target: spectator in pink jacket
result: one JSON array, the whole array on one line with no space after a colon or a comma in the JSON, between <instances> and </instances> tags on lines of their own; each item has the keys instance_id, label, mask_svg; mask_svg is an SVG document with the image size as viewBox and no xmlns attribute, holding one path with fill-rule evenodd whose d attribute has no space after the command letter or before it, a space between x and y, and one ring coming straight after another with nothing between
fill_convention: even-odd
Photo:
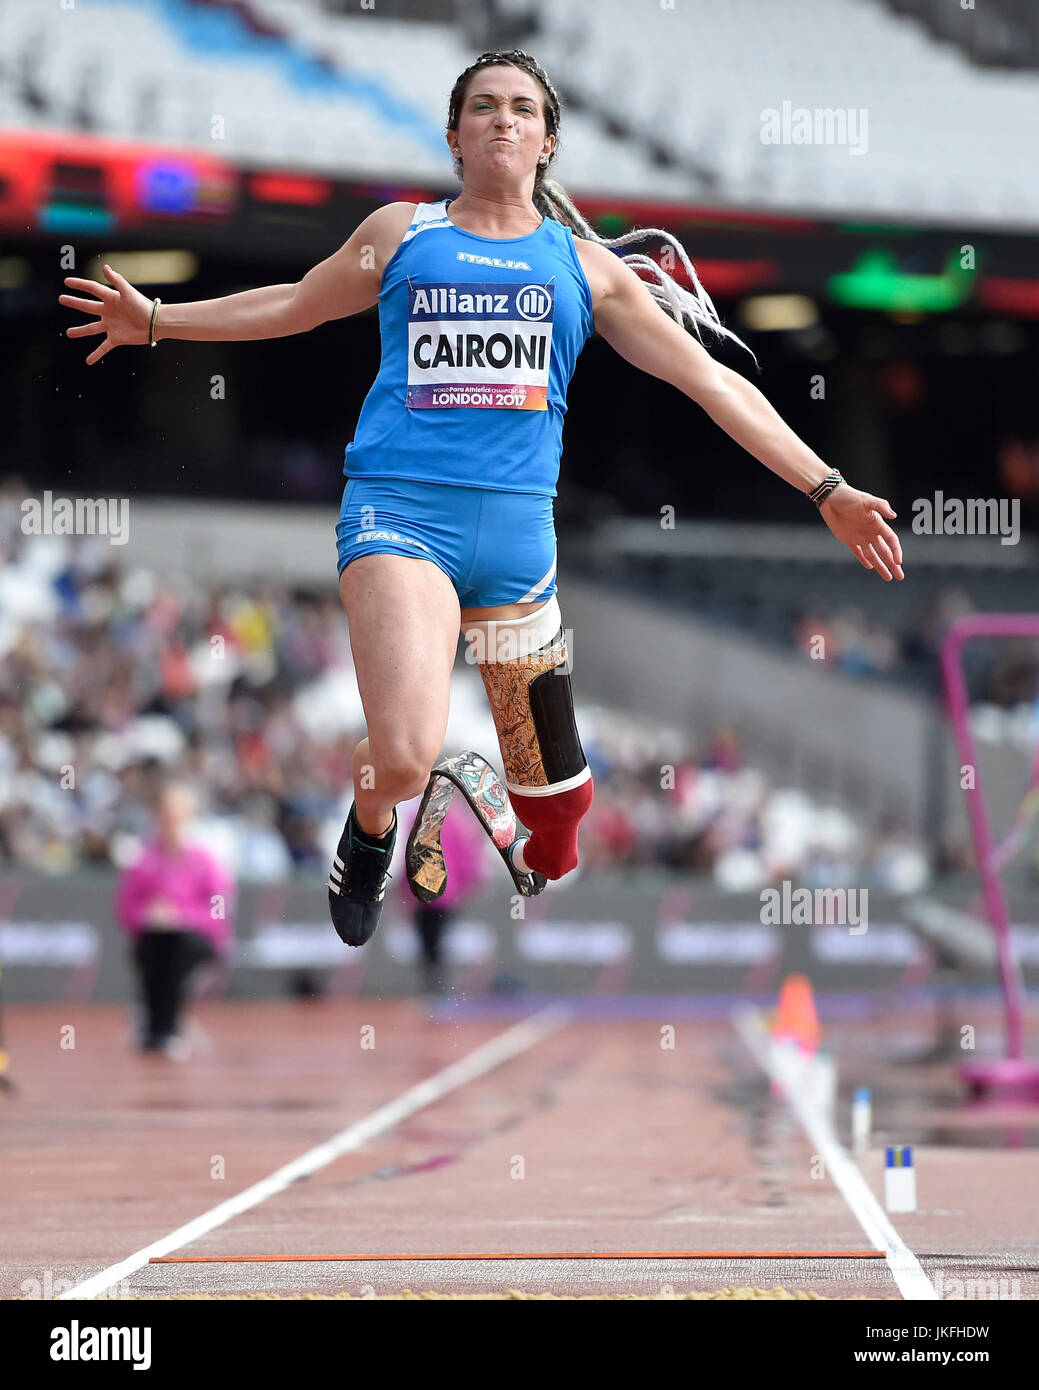
<instances>
[{"instance_id":1,"label":"spectator in pink jacket","mask_svg":"<svg viewBox=\"0 0 1039 1390\"><path fill-rule=\"evenodd\" d=\"M446 930L462 906L489 878L487 855L489 845L488 836L460 795L456 792L441 828L441 841L448 873L448 880L443 894L431 904L416 902L402 872L400 887L402 898L413 910L413 918L421 946L422 988L425 993L443 993L447 987L443 965L443 943Z\"/></svg>"},{"instance_id":2,"label":"spectator in pink jacket","mask_svg":"<svg viewBox=\"0 0 1039 1390\"><path fill-rule=\"evenodd\" d=\"M178 1031L190 977L198 967L230 952L233 937L230 912L234 887L229 875L205 847L189 842L186 832L196 811L193 793L184 783L170 783L162 790L157 803L157 837L146 845L139 859L122 874L117 893L116 916L129 935L141 986L145 1018L140 1044L142 1051L158 1051L182 1061L189 1049Z\"/></svg>"}]
</instances>

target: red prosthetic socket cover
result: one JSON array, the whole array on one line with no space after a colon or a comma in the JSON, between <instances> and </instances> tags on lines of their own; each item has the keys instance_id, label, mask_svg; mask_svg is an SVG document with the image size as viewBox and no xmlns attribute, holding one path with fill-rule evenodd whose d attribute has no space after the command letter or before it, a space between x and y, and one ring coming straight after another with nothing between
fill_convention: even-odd
<instances>
[{"instance_id":1,"label":"red prosthetic socket cover","mask_svg":"<svg viewBox=\"0 0 1039 1390\"><path fill-rule=\"evenodd\" d=\"M528 867L550 879L559 879L578 866L578 825L593 803L594 780L589 776L588 780L573 789L547 796L528 796L510 790L509 796L519 821L531 832L531 837L523 847L523 857Z\"/></svg>"}]
</instances>

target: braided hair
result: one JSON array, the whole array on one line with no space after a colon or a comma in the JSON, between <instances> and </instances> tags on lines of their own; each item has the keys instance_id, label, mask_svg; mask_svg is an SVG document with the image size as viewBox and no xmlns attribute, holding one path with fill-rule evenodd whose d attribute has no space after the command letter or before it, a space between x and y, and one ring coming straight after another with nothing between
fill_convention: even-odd
<instances>
[{"instance_id":1,"label":"braided hair","mask_svg":"<svg viewBox=\"0 0 1039 1390\"><path fill-rule=\"evenodd\" d=\"M653 257L633 251L620 258L636 272L659 307L699 340L703 327L718 336L727 338L751 352L738 336L722 324L714 304L701 283L683 246L671 233L659 228L635 228L616 238L602 238L583 217L560 184L547 176L547 169L554 162L558 150L561 109L560 98L543 66L532 55L517 50L484 52L457 79L450 95L447 129L457 131L464 98L470 77L487 66L511 65L533 76L544 88L546 133L557 138L546 165L537 164L532 199L537 211L571 229L574 235L604 246L618 254L628 244L656 237L669 244L681 261L692 288L691 292L678 284ZM457 157L454 162L456 176L462 178L462 162Z\"/></svg>"}]
</instances>

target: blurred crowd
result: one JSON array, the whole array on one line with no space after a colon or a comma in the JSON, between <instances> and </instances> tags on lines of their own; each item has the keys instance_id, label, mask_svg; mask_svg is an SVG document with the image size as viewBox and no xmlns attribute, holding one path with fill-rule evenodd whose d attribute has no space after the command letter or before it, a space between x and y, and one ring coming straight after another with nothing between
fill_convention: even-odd
<instances>
[{"instance_id":1,"label":"blurred crowd","mask_svg":"<svg viewBox=\"0 0 1039 1390\"><path fill-rule=\"evenodd\" d=\"M901 630L853 607L817 608L803 612L794 623L791 635L795 648L808 660L821 662L853 677L903 675L914 680L925 689L937 690L940 680L939 658L943 636L956 618L979 611L965 589L949 585L920 607ZM987 649L968 648L964 656L972 701L1006 707L1039 701L1039 643L1022 640ZM1010 604L1011 611L1020 605Z\"/></svg>"},{"instance_id":2,"label":"blurred crowd","mask_svg":"<svg viewBox=\"0 0 1039 1390\"><path fill-rule=\"evenodd\" d=\"M364 728L345 618L333 587L319 594L295 591L275 582L212 588L123 563L105 538L23 535L19 487L9 484L0 494L0 862L55 874L86 866L127 866L153 832L158 791L171 774L195 790L205 841L242 881L275 881L297 873L323 879L351 801L351 757ZM928 874L925 852L896 824L880 835L866 834L845 812L817 805L802 792L772 787L761 772L745 765L737 734L719 729L700 744L686 732L639 725L620 712L578 705L578 721L596 785L596 801L581 827L582 875L606 867L657 866L710 873L725 888L754 889L785 876L824 883L842 875L889 888L918 888ZM480 684L475 671L460 668L454 679Z\"/></svg>"},{"instance_id":3,"label":"blurred crowd","mask_svg":"<svg viewBox=\"0 0 1039 1390\"><path fill-rule=\"evenodd\" d=\"M892 628L852 608L832 613L808 612L798 619L794 626L793 641L798 650L807 657L854 676L869 673L891 674L900 666L904 659L903 644Z\"/></svg>"},{"instance_id":4,"label":"blurred crowd","mask_svg":"<svg viewBox=\"0 0 1039 1390\"><path fill-rule=\"evenodd\" d=\"M583 740L596 778L596 799L581 829L582 863L586 871L616 863L632 866L655 863L674 869L709 872L719 888L752 893L788 877L806 888L852 882L883 891L912 892L924 887L931 874L925 847L894 816L879 832L869 833L845 811L821 805L799 789L773 787L761 769L745 766L737 733L719 728L700 748L689 751L677 763L660 765L668 731L616 734L611 741Z\"/></svg>"},{"instance_id":5,"label":"blurred crowd","mask_svg":"<svg viewBox=\"0 0 1039 1390\"><path fill-rule=\"evenodd\" d=\"M244 592L161 577L149 569L123 566L104 537L22 536L18 492L11 487L0 500L0 857L51 873L91 864L126 864L152 829L158 788L171 772L194 787L213 839L244 878L276 879L298 868L327 872L325 821L334 822L336 840L348 807L352 751L364 728L326 727L330 676L353 686L348 630L336 593L297 594L271 583Z\"/></svg>"}]
</instances>

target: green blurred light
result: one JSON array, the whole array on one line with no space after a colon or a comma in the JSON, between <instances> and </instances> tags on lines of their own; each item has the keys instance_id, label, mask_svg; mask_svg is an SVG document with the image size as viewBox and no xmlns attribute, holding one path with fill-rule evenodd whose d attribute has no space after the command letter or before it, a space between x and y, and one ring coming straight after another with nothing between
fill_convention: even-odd
<instances>
[{"instance_id":1,"label":"green blurred light","mask_svg":"<svg viewBox=\"0 0 1039 1390\"><path fill-rule=\"evenodd\" d=\"M835 302L849 307L880 310L933 313L946 312L961 305L972 292L976 271L961 269L958 251L954 251L947 257L943 273L935 275L919 275L900 272L889 252L879 249L864 252L851 271L838 273L828 278L827 286L831 297Z\"/></svg>"},{"instance_id":2,"label":"green blurred light","mask_svg":"<svg viewBox=\"0 0 1039 1390\"><path fill-rule=\"evenodd\" d=\"M845 233L876 236L920 236L920 228L905 225L901 226L895 225L860 223L844 223L838 225L836 230Z\"/></svg>"}]
</instances>

